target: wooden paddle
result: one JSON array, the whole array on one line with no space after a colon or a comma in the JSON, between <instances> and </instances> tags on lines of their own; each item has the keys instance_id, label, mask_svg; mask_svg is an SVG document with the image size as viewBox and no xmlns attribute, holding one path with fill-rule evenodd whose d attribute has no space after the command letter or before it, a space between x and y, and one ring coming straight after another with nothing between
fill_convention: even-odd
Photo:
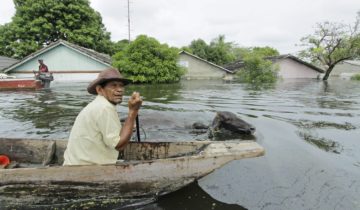
<instances>
[{"instance_id":1,"label":"wooden paddle","mask_svg":"<svg viewBox=\"0 0 360 210\"><path fill-rule=\"evenodd\" d=\"M137 137L137 141L140 142L141 141L140 138L140 132L139 119L139 115L137 115L136 118L136 127Z\"/></svg>"}]
</instances>

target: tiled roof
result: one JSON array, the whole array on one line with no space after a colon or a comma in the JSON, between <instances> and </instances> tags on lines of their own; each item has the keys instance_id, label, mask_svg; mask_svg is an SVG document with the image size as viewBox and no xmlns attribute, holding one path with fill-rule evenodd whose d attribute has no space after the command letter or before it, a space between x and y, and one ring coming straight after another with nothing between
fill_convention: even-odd
<instances>
[{"instance_id":1,"label":"tiled roof","mask_svg":"<svg viewBox=\"0 0 360 210\"><path fill-rule=\"evenodd\" d=\"M224 68L225 68L233 72L234 72L243 67L244 67L244 62L243 60L239 60L234 62L233 62L225 65Z\"/></svg>"},{"instance_id":2,"label":"tiled roof","mask_svg":"<svg viewBox=\"0 0 360 210\"><path fill-rule=\"evenodd\" d=\"M297 62L307 66L312 69L321 73L324 73L324 70L312 64L306 62L290 54L286 54L284 55L274 56L264 58L274 62L279 60L288 58L293 60ZM231 71L236 71L240 68L244 67L244 63L243 60L239 60L232 63L228 64L224 66L225 68Z\"/></svg>"},{"instance_id":3,"label":"tiled roof","mask_svg":"<svg viewBox=\"0 0 360 210\"><path fill-rule=\"evenodd\" d=\"M111 63L111 57L109 55L102 53L100 53L94 50L88 48L82 47L78 45L62 40L58 40L63 43L65 43L64 44L72 47L79 50L80 51L90 56L110 65Z\"/></svg>"},{"instance_id":4,"label":"tiled roof","mask_svg":"<svg viewBox=\"0 0 360 210\"><path fill-rule=\"evenodd\" d=\"M0 56L0 71L12 65L17 62L19 61L16 59L11 58L2 56Z\"/></svg>"},{"instance_id":5,"label":"tiled roof","mask_svg":"<svg viewBox=\"0 0 360 210\"><path fill-rule=\"evenodd\" d=\"M52 49L59 45L63 45L73 49L87 56L99 61L100 62L105 64L106 65L111 66L111 58L109 55L101 53L94 51L94 50L79 46L61 39L57 41L52 43L45 47L27 56L21 60L4 69L4 73L10 71L16 67L39 55Z\"/></svg>"},{"instance_id":6,"label":"tiled roof","mask_svg":"<svg viewBox=\"0 0 360 210\"><path fill-rule=\"evenodd\" d=\"M297 62L309 67L309 68L313 68L312 69L321 73L322 73L326 72L322 69L314 65L302 60L301 59L290 54L284 54L286 55L282 55L270 57L265 58L273 61L274 61L287 58L291 59Z\"/></svg>"},{"instance_id":7,"label":"tiled roof","mask_svg":"<svg viewBox=\"0 0 360 210\"><path fill-rule=\"evenodd\" d=\"M232 71L228 70L228 69L221 66L215 64L199 57L188 52L184 51L180 51L179 54L185 54L195 58L209 64L218 68L222 70L227 72L228 73L233 73Z\"/></svg>"}]
</instances>

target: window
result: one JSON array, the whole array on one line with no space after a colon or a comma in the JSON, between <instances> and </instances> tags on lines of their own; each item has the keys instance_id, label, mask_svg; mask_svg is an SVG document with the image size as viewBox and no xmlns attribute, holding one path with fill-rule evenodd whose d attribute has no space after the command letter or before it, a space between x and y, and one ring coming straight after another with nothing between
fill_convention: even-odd
<instances>
[{"instance_id":1,"label":"window","mask_svg":"<svg viewBox=\"0 0 360 210\"><path fill-rule=\"evenodd\" d=\"M179 65L182 67L188 68L189 64L189 62L187 61L181 60L178 62L178 66Z\"/></svg>"}]
</instances>

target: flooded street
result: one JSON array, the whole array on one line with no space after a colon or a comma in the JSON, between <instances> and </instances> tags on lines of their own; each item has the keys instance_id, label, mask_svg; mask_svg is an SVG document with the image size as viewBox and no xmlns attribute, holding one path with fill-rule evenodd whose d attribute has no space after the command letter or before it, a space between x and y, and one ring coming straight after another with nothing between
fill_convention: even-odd
<instances>
[{"instance_id":1,"label":"flooded street","mask_svg":"<svg viewBox=\"0 0 360 210\"><path fill-rule=\"evenodd\" d=\"M264 157L234 161L184 189L161 198L156 202L140 208L145 209L171 210L176 209L223 209L227 210L256 209L272 210L285 209L360 209L360 82L346 80L334 79L327 82L312 80L284 80L271 87L253 87L237 83L224 83L220 81L184 81L178 84L150 85L135 85L127 87L125 102L132 91L140 91L144 101L140 115L141 135L143 140L152 141L166 140L173 141L206 140L206 134L199 134L192 132L191 125L195 122L210 124L217 111L230 111L256 127L255 140L266 149L266 153ZM7 137L57 139L66 139L77 115L84 106L95 97L86 92L87 83L53 83L50 91L0 91L0 137ZM118 109L121 119L127 110L124 101Z\"/></svg>"}]
</instances>

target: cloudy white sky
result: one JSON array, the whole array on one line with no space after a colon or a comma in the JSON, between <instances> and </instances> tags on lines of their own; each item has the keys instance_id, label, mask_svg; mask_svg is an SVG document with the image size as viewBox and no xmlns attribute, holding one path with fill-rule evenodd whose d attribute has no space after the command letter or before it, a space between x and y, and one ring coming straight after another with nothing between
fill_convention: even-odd
<instances>
[{"instance_id":1,"label":"cloudy white sky","mask_svg":"<svg viewBox=\"0 0 360 210\"><path fill-rule=\"evenodd\" d=\"M250 0L246 1L234 0L130 0L131 38L133 39L140 34L146 34L172 46L180 47L189 44L192 40L200 38L209 43L214 38L221 34L225 35L227 41L232 41L243 47L258 46L270 46L279 50L281 54L290 53L295 54L300 48L295 45L300 43L300 38L312 33L316 23L326 21L336 21L350 24L354 22L357 11L360 11L360 0ZM128 38L127 7L127 0L91 0L91 6L101 14L107 30L111 32L114 41ZM12 0L1 0L0 13L0 25L10 21L15 12Z\"/></svg>"}]
</instances>

